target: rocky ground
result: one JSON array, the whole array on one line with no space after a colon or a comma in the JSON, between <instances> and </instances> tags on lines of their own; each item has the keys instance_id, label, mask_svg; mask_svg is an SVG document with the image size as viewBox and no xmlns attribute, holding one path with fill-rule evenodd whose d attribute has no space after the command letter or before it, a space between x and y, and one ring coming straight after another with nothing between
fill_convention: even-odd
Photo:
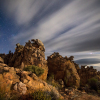
<instances>
[{"instance_id":1,"label":"rocky ground","mask_svg":"<svg viewBox=\"0 0 100 100\"><path fill-rule=\"evenodd\" d=\"M96 95L90 95L85 92L80 91L76 89L77 90L64 89L60 90L59 89L59 93L64 97L64 100L100 100L100 97Z\"/></svg>"}]
</instances>

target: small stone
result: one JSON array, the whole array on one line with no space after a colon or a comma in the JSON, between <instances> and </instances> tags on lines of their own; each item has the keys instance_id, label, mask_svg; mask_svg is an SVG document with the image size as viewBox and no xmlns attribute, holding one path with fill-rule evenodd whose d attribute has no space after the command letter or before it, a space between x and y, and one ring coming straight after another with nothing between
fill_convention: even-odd
<instances>
[{"instance_id":1,"label":"small stone","mask_svg":"<svg viewBox=\"0 0 100 100\"><path fill-rule=\"evenodd\" d=\"M13 90L17 90L17 83L16 83L13 88L15 89Z\"/></svg>"}]
</instances>

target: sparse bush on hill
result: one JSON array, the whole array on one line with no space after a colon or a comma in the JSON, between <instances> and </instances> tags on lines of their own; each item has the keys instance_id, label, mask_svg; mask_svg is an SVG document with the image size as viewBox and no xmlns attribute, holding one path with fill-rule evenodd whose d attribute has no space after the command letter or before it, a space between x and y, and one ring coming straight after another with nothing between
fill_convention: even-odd
<instances>
[{"instance_id":1,"label":"sparse bush on hill","mask_svg":"<svg viewBox=\"0 0 100 100\"><path fill-rule=\"evenodd\" d=\"M31 94L32 95L32 99L35 100L51 100L51 96L49 95L47 95L47 93L42 91L38 91Z\"/></svg>"},{"instance_id":2,"label":"sparse bush on hill","mask_svg":"<svg viewBox=\"0 0 100 100\"><path fill-rule=\"evenodd\" d=\"M94 78L92 78L88 80L88 83L91 89L93 89L97 91L98 89L98 88L97 84L98 80Z\"/></svg>"},{"instance_id":3,"label":"sparse bush on hill","mask_svg":"<svg viewBox=\"0 0 100 100\"><path fill-rule=\"evenodd\" d=\"M25 71L32 71L32 73L34 73L38 76L42 75L44 73L44 69L43 69L39 67L34 65L31 65L24 68Z\"/></svg>"},{"instance_id":4,"label":"sparse bush on hill","mask_svg":"<svg viewBox=\"0 0 100 100\"><path fill-rule=\"evenodd\" d=\"M49 82L50 81L54 80L54 74L52 72L48 77Z\"/></svg>"},{"instance_id":5,"label":"sparse bush on hill","mask_svg":"<svg viewBox=\"0 0 100 100\"><path fill-rule=\"evenodd\" d=\"M54 78L54 74L52 72L51 75L49 75L46 81L47 83L52 85L53 86L57 89L61 89L63 87L58 83L60 82L55 81Z\"/></svg>"}]
</instances>

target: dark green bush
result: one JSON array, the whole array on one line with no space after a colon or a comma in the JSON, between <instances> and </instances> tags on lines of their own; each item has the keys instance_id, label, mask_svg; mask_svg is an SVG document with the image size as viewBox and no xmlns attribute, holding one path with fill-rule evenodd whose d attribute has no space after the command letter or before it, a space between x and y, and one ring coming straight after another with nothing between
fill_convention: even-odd
<instances>
[{"instance_id":1,"label":"dark green bush","mask_svg":"<svg viewBox=\"0 0 100 100\"><path fill-rule=\"evenodd\" d=\"M32 73L34 73L38 76L42 75L44 73L44 69L41 68L37 66L33 65L29 66L28 66L23 69L26 71L32 71Z\"/></svg>"},{"instance_id":2,"label":"dark green bush","mask_svg":"<svg viewBox=\"0 0 100 100\"><path fill-rule=\"evenodd\" d=\"M49 76L48 74L47 80L48 78L48 81L50 81L54 80L54 74L52 72Z\"/></svg>"},{"instance_id":3,"label":"dark green bush","mask_svg":"<svg viewBox=\"0 0 100 100\"><path fill-rule=\"evenodd\" d=\"M91 89L93 89L97 91L98 89L98 83L97 85L98 81L98 80L94 78L92 78L88 80L88 83Z\"/></svg>"}]
</instances>

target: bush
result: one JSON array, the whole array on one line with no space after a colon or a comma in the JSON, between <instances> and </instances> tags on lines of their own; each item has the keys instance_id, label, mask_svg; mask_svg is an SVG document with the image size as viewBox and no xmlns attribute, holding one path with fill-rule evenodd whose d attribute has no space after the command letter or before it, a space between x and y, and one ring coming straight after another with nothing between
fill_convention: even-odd
<instances>
[{"instance_id":1,"label":"bush","mask_svg":"<svg viewBox=\"0 0 100 100\"><path fill-rule=\"evenodd\" d=\"M44 73L44 69L41 68L37 66L33 65L29 66L28 66L23 69L26 71L32 71L32 73L34 73L38 76L42 75Z\"/></svg>"},{"instance_id":2,"label":"bush","mask_svg":"<svg viewBox=\"0 0 100 100\"><path fill-rule=\"evenodd\" d=\"M35 92L31 94L33 99L34 100L51 100L51 96L49 95L47 95L47 93L42 91L38 91L36 92Z\"/></svg>"},{"instance_id":3,"label":"bush","mask_svg":"<svg viewBox=\"0 0 100 100\"><path fill-rule=\"evenodd\" d=\"M98 94L100 94L100 90L98 90Z\"/></svg>"},{"instance_id":4,"label":"bush","mask_svg":"<svg viewBox=\"0 0 100 100\"><path fill-rule=\"evenodd\" d=\"M98 80L94 78L92 78L88 80L88 83L91 89L93 89L97 91L98 87L97 82L98 84Z\"/></svg>"},{"instance_id":5,"label":"bush","mask_svg":"<svg viewBox=\"0 0 100 100\"><path fill-rule=\"evenodd\" d=\"M64 77L64 82L66 85L68 81L66 77Z\"/></svg>"},{"instance_id":6,"label":"bush","mask_svg":"<svg viewBox=\"0 0 100 100\"><path fill-rule=\"evenodd\" d=\"M56 97L53 91L52 91L49 93L45 91L45 92L40 90L38 91L37 91L33 93L27 95L23 95L18 98L18 100L62 100L60 98L56 98Z\"/></svg>"},{"instance_id":7,"label":"bush","mask_svg":"<svg viewBox=\"0 0 100 100\"><path fill-rule=\"evenodd\" d=\"M52 72L49 76L48 74L47 80L51 82L52 82L53 79L54 81L54 74Z\"/></svg>"}]
</instances>

